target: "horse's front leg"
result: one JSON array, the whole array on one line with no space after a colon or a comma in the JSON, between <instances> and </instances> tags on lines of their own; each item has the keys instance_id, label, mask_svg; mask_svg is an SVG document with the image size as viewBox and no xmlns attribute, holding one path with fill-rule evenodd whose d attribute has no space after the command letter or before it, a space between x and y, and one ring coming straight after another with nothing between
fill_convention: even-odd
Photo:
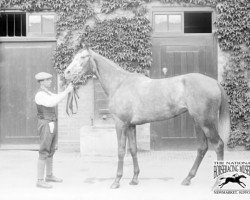
<instances>
[{"instance_id":1,"label":"horse's front leg","mask_svg":"<svg viewBox=\"0 0 250 200\"><path fill-rule=\"evenodd\" d=\"M116 121L116 131L117 135L118 149L118 161L117 174L115 180L111 186L112 189L115 189L120 187L120 183L119 183L121 178L123 174L123 168L126 145L126 137L127 127L124 123L120 121Z\"/></svg>"},{"instance_id":2,"label":"horse's front leg","mask_svg":"<svg viewBox=\"0 0 250 200\"><path fill-rule=\"evenodd\" d=\"M134 174L133 178L130 183L130 185L137 185L139 183L138 178L139 173L140 171L138 163L137 153L137 149L136 132L136 126L134 125L130 125L128 129L127 136L128 136L129 148L133 161L134 169Z\"/></svg>"}]
</instances>

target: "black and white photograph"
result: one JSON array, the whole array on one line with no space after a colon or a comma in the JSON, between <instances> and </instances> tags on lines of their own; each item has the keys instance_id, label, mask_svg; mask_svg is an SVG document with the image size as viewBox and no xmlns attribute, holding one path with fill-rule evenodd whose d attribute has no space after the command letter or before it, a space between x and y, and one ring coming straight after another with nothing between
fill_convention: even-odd
<instances>
[{"instance_id":1,"label":"black and white photograph","mask_svg":"<svg viewBox=\"0 0 250 200\"><path fill-rule=\"evenodd\" d=\"M0 0L0 200L174 200L250 200L250 0Z\"/></svg>"}]
</instances>

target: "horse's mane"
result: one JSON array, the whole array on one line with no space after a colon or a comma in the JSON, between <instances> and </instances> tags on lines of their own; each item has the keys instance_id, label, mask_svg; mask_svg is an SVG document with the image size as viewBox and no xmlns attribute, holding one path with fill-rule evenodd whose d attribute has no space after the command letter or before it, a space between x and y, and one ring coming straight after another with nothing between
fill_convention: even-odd
<instances>
[{"instance_id":1,"label":"horse's mane","mask_svg":"<svg viewBox=\"0 0 250 200\"><path fill-rule=\"evenodd\" d=\"M90 50L99 56L100 57L107 62L107 64L120 71L126 73L130 74L132 73L125 70L120 66L118 64L107 58L98 53L94 52L96 51Z\"/></svg>"}]
</instances>

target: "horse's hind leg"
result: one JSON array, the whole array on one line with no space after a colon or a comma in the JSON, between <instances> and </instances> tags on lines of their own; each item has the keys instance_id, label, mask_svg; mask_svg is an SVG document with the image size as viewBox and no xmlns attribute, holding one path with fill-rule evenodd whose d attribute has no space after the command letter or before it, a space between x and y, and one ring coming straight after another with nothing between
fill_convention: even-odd
<instances>
[{"instance_id":1,"label":"horse's hind leg","mask_svg":"<svg viewBox=\"0 0 250 200\"><path fill-rule=\"evenodd\" d=\"M127 136L126 135L127 129L128 127L122 122L118 120L116 120L116 130L117 134L118 150L118 161L117 174L115 180L111 186L112 190L113 189L119 188L120 184L120 180L123 174L123 167L125 154L126 144L126 140Z\"/></svg>"},{"instance_id":2,"label":"horse's hind leg","mask_svg":"<svg viewBox=\"0 0 250 200\"><path fill-rule=\"evenodd\" d=\"M195 161L187 177L183 180L182 185L190 185L191 181L192 178L195 177L196 174L200 164L208 149L208 146L207 139L203 131L200 126L196 123L195 127L198 143L199 146L197 152L197 156Z\"/></svg>"},{"instance_id":3,"label":"horse's hind leg","mask_svg":"<svg viewBox=\"0 0 250 200\"><path fill-rule=\"evenodd\" d=\"M224 183L220 184L218 185L221 189L224 185Z\"/></svg>"},{"instance_id":4,"label":"horse's hind leg","mask_svg":"<svg viewBox=\"0 0 250 200\"><path fill-rule=\"evenodd\" d=\"M210 141L213 145L215 149L215 151L217 155L217 160L223 160L224 158L224 143L220 137L217 129L215 120L208 123L207 122L206 127L204 127L205 134L206 134Z\"/></svg>"},{"instance_id":5,"label":"horse's hind leg","mask_svg":"<svg viewBox=\"0 0 250 200\"><path fill-rule=\"evenodd\" d=\"M221 188L226 184L224 183L221 184L217 186L221 187L219 188Z\"/></svg>"},{"instance_id":6,"label":"horse's hind leg","mask_svg":"<svg viewBox=\"0 0 250 200\"><path fill-rule=\"evenodd\" d=\"M129 145L129 149L133 160L134 170L134 174L133 178L130 183L132 185L137 185L139 181L138 180L138 176L140 171L139 168L137 156L137 149L136 132L136 127L135 125L131 125L129 128L127 133Z\"/></svg>"}]
</instances>

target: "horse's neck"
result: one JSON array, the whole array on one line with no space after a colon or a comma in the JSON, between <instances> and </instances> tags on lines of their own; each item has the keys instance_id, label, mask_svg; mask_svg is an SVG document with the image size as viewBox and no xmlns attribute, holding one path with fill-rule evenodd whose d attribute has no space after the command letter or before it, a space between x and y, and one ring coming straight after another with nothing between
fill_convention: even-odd
<instances>
[{"instance_id":1,"label":"horse's neck","mask_svg":"<svg viewBox=\"0 0 250 200\"><path fill-rule=\"evenodd\" d=\"M96 65L97 70L96 75L101 83L102 86L104 90L108 96L113 95L116 90L123 81L127 74L128 73L121 68L117 66L116 65L116 64L109 60L96 53L93 53L92 55L95 61L97 62L97 67Z\"/></svg>"}]
</instances>

